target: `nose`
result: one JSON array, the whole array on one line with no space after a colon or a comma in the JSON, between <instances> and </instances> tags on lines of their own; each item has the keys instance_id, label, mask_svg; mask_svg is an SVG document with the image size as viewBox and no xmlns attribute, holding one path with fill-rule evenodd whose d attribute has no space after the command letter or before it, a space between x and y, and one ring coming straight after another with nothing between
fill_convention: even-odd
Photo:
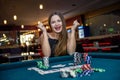
<instances>
[{"instance_id":1,"label":"nose","mask_svg":"<svg viewBox=\"0 0 120 80\"><path fill-rule=\"evenodd\" d=\"M55 24L57 27L59 24L59 22L56 21Z\"/></svg>"}]
</instances>

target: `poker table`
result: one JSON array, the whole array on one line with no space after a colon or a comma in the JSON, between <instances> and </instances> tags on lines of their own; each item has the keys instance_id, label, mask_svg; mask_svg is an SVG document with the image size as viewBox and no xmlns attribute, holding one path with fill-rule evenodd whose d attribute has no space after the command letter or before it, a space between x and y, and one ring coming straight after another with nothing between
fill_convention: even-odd
<instances>
[{"instance_id":1,"label":"poker table","mask_svg":"<svg viewBox=\"0 0 120 80\"><path fill-rule=\"evenodd\" d=\"M36 67L37 65L36 61L42 61L42 59L32 60L28 61L16 62L5 64L0 64L0 80L120 80L120 53L101 53L103 52L96 53L98 52L94 53L90 52L92 53L88 53L90 57L91 55L92 57L91 62L92 60L91 67L96 68L101 68L107 70L104 72L95 72L93 73L89 76L78 77L74 78L70 77L66 78L62 78L61 79L60 72L46 74L42 75L37 72L33 70L28 70L28 68L32 67ZM61 56L59 57L55 57L49 58L50 66L54 65L63 64L67 64L73 62L73 56ZM51 69L50 67L49 69Z\"/></svg>"}]
</instances>

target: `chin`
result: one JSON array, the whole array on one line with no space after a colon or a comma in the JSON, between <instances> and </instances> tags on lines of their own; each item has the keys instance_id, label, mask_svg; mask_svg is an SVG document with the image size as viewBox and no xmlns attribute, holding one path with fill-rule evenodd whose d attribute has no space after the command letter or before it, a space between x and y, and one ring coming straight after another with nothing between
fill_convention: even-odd
<instances>
[{"instance_id":1,"label":"chin","mask_svg":"<svg viewBox=\"0 0 120 80\"><path fill-rule=\"evenodd\" d=\"M61 33L62 31L63 30L59 31L54 31L57 33Z\"/></svg>"}]
</instances>

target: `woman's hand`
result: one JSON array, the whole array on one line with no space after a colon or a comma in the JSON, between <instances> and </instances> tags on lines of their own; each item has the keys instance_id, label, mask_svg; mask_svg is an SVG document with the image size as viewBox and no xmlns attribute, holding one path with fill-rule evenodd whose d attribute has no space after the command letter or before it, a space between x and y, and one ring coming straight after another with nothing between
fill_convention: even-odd
<instances>
[{"instance_id":1,"label":"woman's hand","mask_svg":"<svg viewBox=\"0 0 120 80\"><path fill-rule=\"evenodd\" d=\"M73 27L72 25L71 30L75 30L78 26L79 25L80 25L78 21L76 19L73 23Z\"/></svg>"},{"instance_id":2,"label":"woman's hand","mask_svg":"<svg viewBox=\"0 0 120 80\"><path fill-rule=\"evenodd\" d=\"M40 22L37 27L43 31L44 32L46 32L46 29L44 25L42 25L44 24Z\"/></svg>"}]
</instances>

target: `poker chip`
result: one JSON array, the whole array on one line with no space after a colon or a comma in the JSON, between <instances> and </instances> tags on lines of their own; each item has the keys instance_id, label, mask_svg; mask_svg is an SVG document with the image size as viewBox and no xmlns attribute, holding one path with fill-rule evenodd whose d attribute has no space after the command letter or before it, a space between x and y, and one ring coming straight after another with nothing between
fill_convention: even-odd
<instances>
[{"instance_id":1,"label":"poker chip","mask_svg":"<svg viewBox=\"0 0 120 80\"><path fill-rule=\"evenodd\" d=\"M76 52L74 54L74 64L75 66L80 64L81 62L81 57L82 57L80 53Z\"/></svg>"},{"instance_id":2,"label":"poker chip","mask_svg":"<svg viewBox=\"0 0 120 80\"><path fill-rule=\"evenodd\" d=\"M48 69L48 66L44 66L42 61L37 61L37 67L43 69Z\"/></svg>"},{"instance_id":3,"label":"poker chip","mask_svg":"<svg viewBox=\"0 0 120 80\"><path fill-rule=\"evenodd\" d=\"M91 64L83 64L81 68L83 70L91 70L92 69L90 65Z\"/></svg>"},{"instance_id":4,"label":"poker chip","mask_svg":"<svg viewBox=\"0 0 120 80\"><path fill-rule=\"evenodd\" d=\"M43 60L44 66L49 67L49 57L43 57Z\"/></svg>"},{"instance_id":5,"label":"poker chip","mask_svg":"<svg viewBox=\"0 0 120 80\"><path fill-rule=\"evenodd\" d=\"M92 70L87 70L85 74L83 75L86 76L90 76L92 72L93 73L95 71Z\"/></svg>"},{"instance_id":6,"label":"poker chip","mask_svg":"<svg viewBox=\"0 0 120 80\"><path fill-rule=\"evenodd\" d=\"M71 70L70 69L69 73L71 77L75 78L77 76L75 71Z\"/></svg>"},{"instance_id":7,"label":"poker chip","mask_svg":"<svg viewBox=\"0 0 120 80\"><path fill-rule=\"evenodd\" d=\"M56 69L52 71L52 70L49 72L44 72L43 74L56 72L60 72L61 79L62 78L66 78L71 77L72 78L79 77L88 76L92 76L90 75L94 72L105 72L105 69L99 68L91 68L91 61L92 57L88 55L88 53L81 54L78 52L76 52L74 53L73 62L68 64L69 65L65 64L60 64L51 66L51 68L56 68ZM43 61L37 61L37 65L38 69L40 68L43 69L48 69L50 65L49 64L49 57L43 57ZM33 69L39 72L40 73L42 72L40 71L42 70ZM59 69L57 71L57 68L61 68ZM67 66L71 66L72 67L67 67ZM27 70L32 70L30 69L29 69Z\"/></svg>"},{"instance_id":8,"label":"poker chip","mask_svg":"<svg viewBox=\"0 0 120 80\"><path fill-rule=\"evenodd\" d=\"M86 64L91 64L91 56L87 56L86 59Z\"/></svg>"},{"instance_id":9,"label":"poker chip","mask_svg":"<svg viewBox=\"0 0 120 80\"><path fill-rule=\"evenodd\" d=\"M66 70L62 70L61 69L60 74L62 78L67 78L69 76L68 72L64 71Z\"/></svg>"},{"instance_id":10,"label":"poker chip","mask_svg":"<svg viewBox=\"0 0 120 80\"><path fill-rule=\"evenodd\" d=\"M88 53L84 53L84 55L83 53L84 63L87 59Z\"/></svg>"},{"instance_id":11,"label":"poker chip","mask_svg":"<svg viewBox=\"0 0 120 80\"><path fill-rule=\"evenodd\" d=\"M83 70L80 68L79 68L74 71L77 73L82 73Z\"/></svg>"},{"instance_id":12,"label":"poker chip","mask_svg":"<svg viewBox=\"0 0 120 80\"><path fill-rule=\"evenodd\" d=\"M43 66L43 65L42 61L37 61L37 67L42 68Z\"/></svg>"},{"instance_id":13,"label":"poker chip","mask_svg":"<svg viewBox=\"0 0 120 80\"><path fill-rule=\"evenodd\" d=\"M94 68L92 69L96 72L105 72L105 69L98 68Z\"/></svg>"}]
</instances>

